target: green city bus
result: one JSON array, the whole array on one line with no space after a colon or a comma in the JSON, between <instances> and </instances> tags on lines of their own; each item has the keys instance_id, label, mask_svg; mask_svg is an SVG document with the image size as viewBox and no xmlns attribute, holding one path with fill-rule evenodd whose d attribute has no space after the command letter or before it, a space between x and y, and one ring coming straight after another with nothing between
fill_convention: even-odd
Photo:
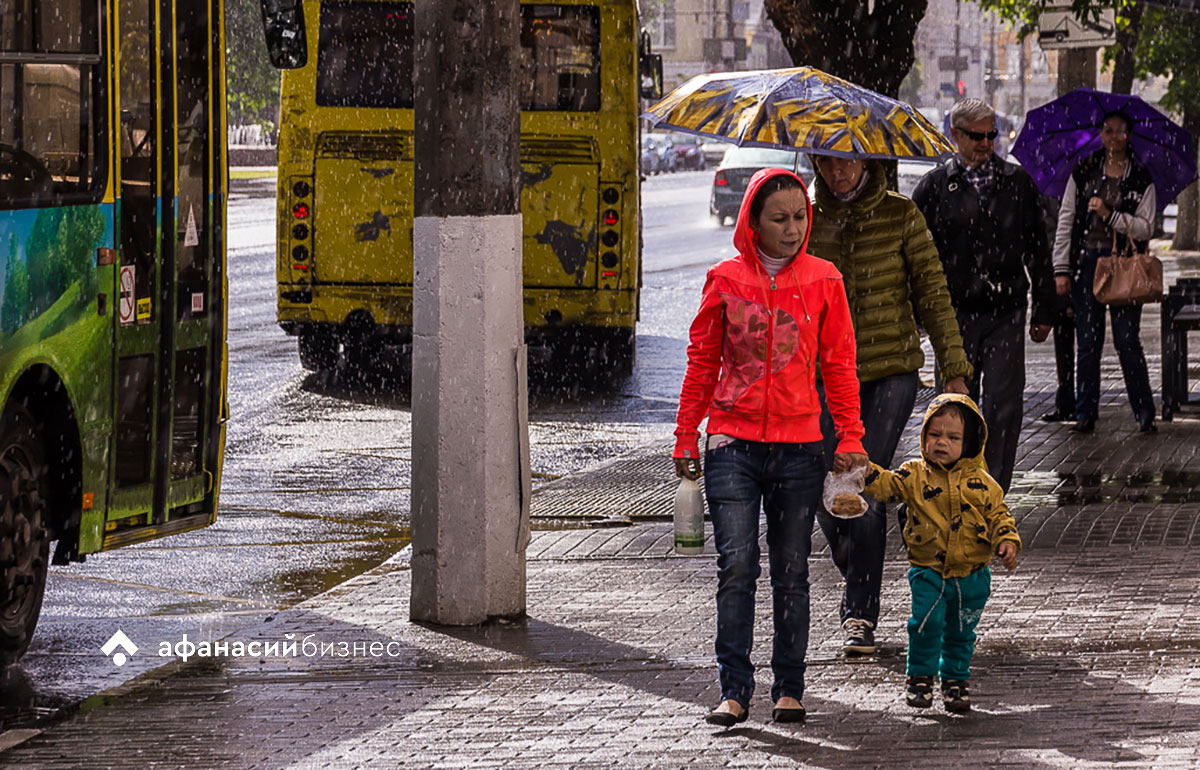
<instances>
[{"instance_id":1,"label":"green city bus","mask_svg":"<svg viewBox=\"0 0 1200 770\"><path fill-rule=\"evenodd\" d=\"M41 608L52 540L54 564L82 561L86 555L205 526L215 521L226 417L225 153L223 0L4 0L0 10L0 666L14 661L27 648Z\"/></svg>"},{"instance_id":2,"label":"green city bus","mask_svg":"<svg viewBox=\"0 0 1200 770\"><path fill-rule=\"evenodd\" d=\"M290 57L272 56L283 67L277 180L277 319L286 333L297 336L301 364L312 370L371 356L389 343L403 351L411 341L413 304L413 133L414 3L389 0L267 0L268 38L291 44ZM617 374L632 369L641 280L640 186L638 129L639 99L661 95L661 59L649 51L649 37L641 32L636 0L560 0L556 2L522 2L520 83L524 294L524 323L532 357L546 360L561 350ZM291 13L292 30L283 35L285 8Z\"/></svg>"}]
</instances>

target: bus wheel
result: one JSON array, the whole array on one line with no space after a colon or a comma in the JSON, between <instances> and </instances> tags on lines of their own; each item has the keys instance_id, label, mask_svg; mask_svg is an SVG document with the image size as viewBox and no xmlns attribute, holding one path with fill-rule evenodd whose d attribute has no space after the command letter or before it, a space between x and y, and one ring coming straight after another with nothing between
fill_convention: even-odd
<instances>
[{"instance_id":1,"label":"bus wheel","mask_svg":"<svg viewBox=\"0 0 1200 770\"><path fill-rule=\"evenodd\" d=\"M9 409L0 423L0 666L13 664L29 645L39 616L44 594L49 556L47 476L43 448L31 414L23 408Z\"/></svg>"},{"instance_id":2,"label":"bus wheel","mask_svg":"<svg viewBox=\"0 0 1200 770\"><path fill-rule=\"evenodd\" d=\"M300 362L303 368L312 371L332 371L338 363L339 347L338 339L332 334L320 331L300 332L298 346Z\"/></svg>"}]
</instances>

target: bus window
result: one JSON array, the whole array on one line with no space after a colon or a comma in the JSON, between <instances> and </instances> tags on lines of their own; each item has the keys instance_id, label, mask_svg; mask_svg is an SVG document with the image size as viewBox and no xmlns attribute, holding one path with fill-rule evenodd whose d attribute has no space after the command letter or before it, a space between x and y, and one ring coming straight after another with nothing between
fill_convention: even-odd
<instances>
[{"instance_id":1,"label":"bus window","mask_svg":"<svg viewBox=\"0 0 1200 770\"><path fill-rule=\"evenodd\" d=\"M324 2L321 7L318 47L317 105L327 107L411 108L413 104L413 3Z\"/></svg>"},{"instance_id":2,"label":"bus window","mask_svg":"<svg viewBox=\"0 0 1200 770\"><path fill-rule=\"evenodd\" d=\"M32 0L16 0L0 3L0 196L8 206L22 206L47 201L53 196L80 194L88 198L96 186L99 167L95 137L97 129L95 95L99 61L98 12L94 0L79 0L55 4L53 12L33 13Z\"/></svg>"},{"instance_id":3,"label":"bus window","mask_svg":"<svg viewBox=\"0 0 1200 770\"><path fill-rule=\"evenodd\" d=\"M550 4L522 5L521 57L519 82L523 85L520 97L522 110L561 111L596 111L600 109L600 29L598 8L594 6L565 6Z\"/></svg>"}]
</instances>

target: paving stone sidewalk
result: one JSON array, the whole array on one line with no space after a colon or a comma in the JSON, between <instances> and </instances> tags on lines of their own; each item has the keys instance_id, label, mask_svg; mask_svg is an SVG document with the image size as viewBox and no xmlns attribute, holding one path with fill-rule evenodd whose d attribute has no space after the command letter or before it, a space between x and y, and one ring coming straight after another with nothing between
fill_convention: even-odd
<instances>
[{"instance_id":1,"label":"paving stone sidewalk","mask_svg":"<svg viewBox=\"0 0 1200 770\"><path fill-rule=\"evenodd\" d=\"M1111 346L1106 350L1102 418L1095 435L1079 437L1035 417L1050 408L1054 379L1050 345L1031 346L1020 460L1010 500L1027 547L1015 573L996 568L974 663L972 714L912 710L903 704L903 650L908 596L897 532L891 530L877 656L852 662L842 658L836 609L842 585L818 535L811 567L813 608L806 704L811 716L800 726L769 722L769 586L759 583L755 662L762 666L749 720L734 730L717 730L699 720L719 698L712 647L716 569L712 555L679 558L671 553L670 523L650 513L628 527L535 532L529 551L527 622L458 629L423 626L408 621L409 570L400 558L225 640L230 646L309 641L320 654L223 656L176 661L88 701L77 715L0 752L0 766L18 768L136 767L345 768L877 767L1194 768L1200 764L1200 413L1192 409L1150 436L1136 434ZM1143 335L1158 392L1157 317L1148 308ZM564 481L592 489L612 467ZM653 445L628 461L647 464L662 448ZM915 419L900 446L915 448Z\"/></svg>"}]
</instances>

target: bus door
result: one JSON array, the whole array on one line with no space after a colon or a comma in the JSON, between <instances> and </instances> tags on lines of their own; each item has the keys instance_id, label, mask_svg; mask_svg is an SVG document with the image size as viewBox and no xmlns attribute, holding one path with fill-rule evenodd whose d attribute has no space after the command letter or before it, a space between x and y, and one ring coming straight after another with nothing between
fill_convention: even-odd
<instances>
[{"instance_id":1,"label":"bus door","mask_svg":"<svg viewBox=\"0 0 1200 770\"><path fill-rule=\"evenodd\" d=\"M120 125L118 155L120 167L119 309L116 333L116 400L113 463L113 500L106 527L105 547L120 545L122 529L143 524L167 525L206 509L205 500L212 490L213 476L205 467L216 458L205 450L207 410L220 407L213 388L219 389L216 342L222 304L214 250L219 246L213 212L215 161L213 154L213 11L208 0L119 0L119 87Z\"/></svg>"}]
</instances>

